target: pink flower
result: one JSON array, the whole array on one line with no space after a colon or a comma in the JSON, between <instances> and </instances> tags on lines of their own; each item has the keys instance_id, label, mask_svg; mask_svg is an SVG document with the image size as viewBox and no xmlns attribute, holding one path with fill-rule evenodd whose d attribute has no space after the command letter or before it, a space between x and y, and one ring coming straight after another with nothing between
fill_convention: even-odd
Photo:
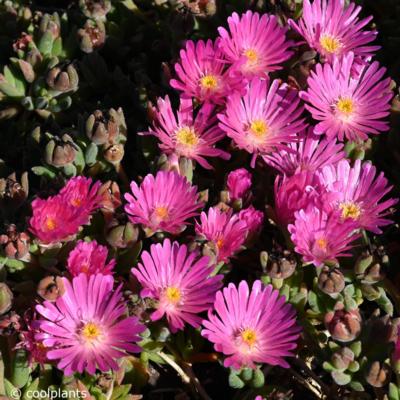
<instances>
[{"instance_id":1,"label":"pink flower","mask_svg":"<svg viewBox=\"0 0 400 400\"><path fill-rule=\"evenodd\" d=\"M361 20L357 17L361 10L361 7L351 3L346 7L344 0L314 0L311 5L309 0L304 0L302 17L297 24L294 20L289 20L289 25L305 38L309 46L319 52L327 62L332 62L335 57L341 58L351 52L365 60L373 55L381 46L373 46L368 44L374 41L378 31L363 31L362 29L372 20L372 16Z\"/></svg>"},{"instance_id":2,"label":"pink flower","mask_svg":"<svg viewBox=\"0 0 400 400\"><path fill-rule=\"evenodd\" d=\"M312 71L308 81L309 86L306 92L300 92L300 97L307 102L306 107L310 112L315 120L320 121L316 126L314 132L318 134L326 134L328 139L337 138L342 142L344 137L353 141L366 140L369 133L378 134L389 129L388 122L383 119L389 115L390 107L390 101L393 95L390 89L391 78L381 80L387 70L384 68L380 68L377 62L362 68L360 75L353 76L351 72L355 55L351 53L343 57L343 61L334 60L333 65L327 64L323 65L317 64L315 71Z\"/></svg>"},{"instance_id":3,"label":"pink flower","mask_svg":"<svg viewBox=\"0 0 400 400\"><path fill-rule=\"evenodd\" d=\"M160 320L165 314L172 332L184 329L185 322L196 328L201 324L201 319L197 314L207 310L212 306L216 292L221 286L222 275L210 276L215 267L209 264L209 257L199 257L198 252L189 252L186 245L180 245L176 242L171 243L167 238L162 244L155 244L150 247L150 253L145 250L142 254L141 263L131 270L144 289L140 292L142 297L148 297L158 300L157 309L151 316L151 320Z\"/></svg>"},{"instance_id":4,"label":"pink flower","mask_svg":"<svg viewBox=\"0 0 400 400\"><path fill-rule=\"evenodd\" d=\"M252 177L251 173L244 168L240 168L230 172L227 179L227 188L229 195L231 201L239 200L243 200L249 197L250 193L250 189L252 184Z\"/></svg>"},{"instance_id":5,"label":"pink flower","mask_svg":"<svg viewBox=\"0 0 400 400\"><path fill-rule=\"evenodd\" d=\"M391 199L381 202L382 198L392 189L383 173L377 174L376 168L369 162L362 163L358 159L352 168L347 160L342 160L335 166L325 166L320 174L321 181L324 182L327 193L322 198L323 204L328 205L328 209L339 210L343 219L350 219L356 222L357 227L361 228L377 233L382 233L380 228L393 222L384 217L389 214L389 208L397 203L397 199Z\"/></svg>"},{"instance_id":6,"label":"pink flower","mask_svg":"<svg viewBox=\"0 0 400 400\"><path fill-rule=\"evenodd\" d=\"M162 151L168 155L173 154L195 160L203 167L208 169L212 168L205 157L220 157L226 160L230 158L230 154L222 150L215 148L216 142L225 136L224 132L217 126L217 119L214 113L214 106L208 103L204 104L194 117L193 103L191 99L181 98L179 109L176 116L173 111L169 97L167 95L165 99L159 98L157 104L158 110L154 109L155 119L153 126L148 133L157 137L161 142L159 146Z\"/></svg>"},{"instance_id":7,"label":"pink flower","mask_svg":"<svg viewBox=\"0 0 400 400\"><path fill-rule=\"evenodd\" d=\"M283 149L264 157L265 162L276 169L282 174L289 176L302 171L309 171L313 172L321 168L326 165L333 165L345 157L344 147L342 143L338 143L334 140L325 139L319 140L318 136L313 134L313 127L309 127L307 135L302 135L292 142L288 144L289 150Z\"/></svg>"},{"instance_id":8,"label":"pink flower","mask_svg":"<svg viewBox=\"0 0 400 400\"><path fill-rule=\"evenodd\" d=\"M131 352L140 352L140 347L133 343L140 341L138 334L144 331L145 327L138 323L137 317L124 317L127 311L125 304L122 298L121 285L113 292L113 276L99 274L88 276L85 273L73 278L72 285L67 279L63 278L65 293L53 303L46 301L41 305L37 305L36 309L43 319L39 320L40 333L35 336L48 348L47 356L49 360L58 360L57 367L69 376L75 372L83 373L85 371L92 375L96 373L96 368L103 372L118 369L117 360Z\"/></svg>"},{"instance_id":9,"label":"pink flower","mask_svg":"<svg viewBox=\"0 0 400 400\"><path fill-rule=\"evenodd\" d=\"M175 65L175 70L177 75L177 79L171 79L170 84L173 88L183 92L184 96L189 98L193 97L202 102L210 102L223 105L225 96L233 91L238 90L242 91L243 85L242 79L239 74L235 74L226 67L227 63L221 50L218 45L219 41L218 38L215 44L210 40L205 41L201 40L194 42L188 39L185 49L180 50L180 60Z\"/></svg>"},{"instance_id":10,"label":"pink flower","mask_svg":"<svg viewBox=\"0 0 400 400\"><path fill-rule=\"evenodd\" d=\"M250 290L246 281L241 281L238 288L231 283L221 291L217 292L214 308L214 312L209 311L207 320L203 321L204 328L201 334L212 342L216 351L221 352L227 356L224 362L224 366L238 369L245 367L255 368L255 363L267 363L271 365L278 365L285 368L290 367L283 357L293 356L293 351L296 347L296 342L299 336L300 328L296 323L296 314L292 306L286 302L284 296L280 296L278 291L273 289L272 285L265 286L257 279Z\"/></svg>"},{"instance_id":11,"label":"pink flower","mask_svg":"<svg viewBox=\"0 0 400 400\"><path fill-rule=\"evenodd\" d=\"M149 173L145 178L139 188L135 182L131 182L131 188L133 195L126 193L125 198L129 203L125 206L125 210L130 216L130 220L136 224L142 224L146 229L149 236L158 231L162 231L174 234L178 234L185 229L187 219L192 217L198 215L198 210L204 205L198 201L197 187L191 185L186 178L181 176L173 171L159 171L155 177Z\"/></svg>"},{"instance_id":12,"label":"pink flower","mask_svg":"<svg viewBox=\"0 0 400 400\"><path fill-rule=\"evenodd\" d=\"M240 221L242 221L246 224L247 230L247 241L248 241L256 236L261 232L264 220L264 212L257 210L252 206L241 210L238 215Z\"/></svg>"},{"instance_id":13,"label":"pink flower","mask_svg":"<svg viewBox=\"0 0 400 400\"><path fill-rule=\"evenodd\" d=\"M247 232L247 224L239 219L238 215L232 215L232 210L225 212L215 207L208 209L208 213L202 212L200 218L200 223L196 222L195 230L197 235L198 235L203 239L213 243L214 246L217 253L217 260L219 261L228 262L229 258L239 251L246 238Z\"/></svg>"},{"instance_id":14,"label":"pink flower","mask_svg":"<svg viewBox=\"0 0 400 400\"><path fill-rule=\"evenodd\" d=\"M290 58L292 52L288 49L294 44L286 40L285 34L287 30L279 25L274 15L265 14L261 15L256 12L249 11L240 16L235 12L228 18L229 32L223 27L218 28L221 39L219 44L227 59L231 63L247 77L257 76L264 77L270 72L282 69L282 63Z\"/></svg>"},{"instance_id":15,"label":"pink flower","mask_svg":"<svg viewBox=\"0 0 400 400\"><path fill-rule=\"evenodd\" d=\"M355 233L356 225L354 222L349 220L343 221L336 212L327 213L315 206L310 205L306 210L302 209L295 213L295 220L294 224L289 225L288 229L291 235L291 239L295 246L295 251L303 256L304 261L308 263L313 263L317 266L321 266L324 262L331 261L337 261L337 257L342 257L351 256L348 252L352 247L351 243L361 235Z\"/></svg>"},{"instance_id":16,"label":"pink flower","mask_svg":"<svg viewBox=\"0 0 400 400\"><path fill-rule=\"evenodd\" d=\"M286 84L282 85L279 80L270 81L267 77L264 81L255 77L247 86L247 93L243 96L238 93L234 93L228 97L225 112L218 115L220 126L239 148L253 154L252 166L254 166L257 155L267 155L274 151L284 148L287 143L292 141L297 133L305 128L304 119L300 119L303 109L299 104L297 92L289 88Z\"/></svg>"},{"instance_id":17,"label":"pink flower","mask_svg":"<svg viewBox=\"0 0 400 400\"><path fill-rule=\"evenodd\" d=\"M92 275L100 273L104 275L111 275L115 264L115 260L111 260L107 265L108 248L104 246L100 245L94 240L90 242L79 241L74 249L69 254L67 265L67 269L73 276L77 276L81 273L84 273L88 275Z\"/></svg>"},{"instance_id":18,"label":"pink flower","mask_svg":"<svg viewBox=\"0 0 400 400\"><path fill-rule=\"evenodd\" d=\"M400 360L400 327L398 327L397 330L397 338L395 343L395 347L393 352L392 357L393 362L397 364ZM395 368L398 369L398 368L399 367Z\"/></svg>"}]
</instances>

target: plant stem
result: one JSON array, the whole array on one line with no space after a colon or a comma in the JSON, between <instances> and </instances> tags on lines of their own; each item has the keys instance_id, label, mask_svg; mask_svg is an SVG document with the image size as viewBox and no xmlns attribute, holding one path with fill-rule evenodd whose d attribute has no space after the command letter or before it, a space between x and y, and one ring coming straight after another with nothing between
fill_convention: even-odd
<instances>
[{"instance_id":1,"label":"plant stem","mask_svg":"<svg viewBox=\"0 0 400 400\"><path fill-rule=\"evenodd\" d=\"M190 378L180 366L168 355L161 351L157 352L157 354L169 365L175 370L182 379L183 383L189 384L191 380Z\"/></svg>"}]
</instances>

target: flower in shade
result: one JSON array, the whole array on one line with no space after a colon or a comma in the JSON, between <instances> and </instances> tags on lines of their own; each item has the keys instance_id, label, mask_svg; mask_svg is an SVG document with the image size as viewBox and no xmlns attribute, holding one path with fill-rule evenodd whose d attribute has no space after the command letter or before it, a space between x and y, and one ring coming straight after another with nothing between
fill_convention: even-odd
<instances>
[{"instance_id":1,"label":"flower in shade","mask_svg":"<svg viewBox=\"0 0 400 400\"><path fill-rule=\"evenodd\" d=\"M296 212L294 224L289 224L288 229L291 235L291 239L295 246L295 251L299 254L303 256L303 260L308 263L313 263L317 266L321 266L324 262L333 261L337 261L337 257L342 257L351 256L348 251L353 247L351 243L360 236L356 231L357 225L354 221L350 220L343 221L337 212L332 212L328 213L311 204L306 210L302 209Z\"/></svg>"},{"instance_id":2,"label":"flower in shade","mask_svg":"<svg viewBox=\"0 0 400 400\"><path fill-rule=\"evenodd\" d=\"M264 157L265 162L276 169L283 175L290 176L302 171L309 171L313 172L321 168L326 165L333 165L345 157L344 147L342 143L338 143L334 140L330 140L325 138L321 140L319 136L313 134L313 127L310 127L306 135L302 135L293 142L288 144L290 150L282 149L269 155Z\"/></svg>"},{"instance_id":3,"label":"flower in shade","mask_svg":"<svg viewBox=\"0 0 400 400\"><path fill-rule=\"evenodd\" d=\"M258 76L262 77L273 71L282 69L282 63L290 58L292 52L288 49L294 44L286 39L286 29L280 26L274 15L265 14L261 15L256 12L249 11L240 16L235 12L228 18L229 32L223 27L218 28L221 39L219 44L227 59L231 63L246 77Z\"/></svg>"},{"instance_id":4,"label":"flower in shade","mask_svg":"<svg viewBox=\"0 0 400 400\"><path fill-rule=\"evenodd\" d=\"M79 241L74 249L69 254L67 265L67 269L73 276L77 276L81 273L84 273L88 275L92 275L100 273L104 275L110 275L115 265L115 260L111 260L108 264L107 261L108 251L107 247L100 245L94 240L90 242Z\"/></svg>"},{"instance_id":5,"label":"flower in shade","mask_svg":"<svg viewBox=\"0 0 400 400\"><path fill-rule=\"evenodd\" d=\"M380 228L393 222L385 217L390 213L389 208L396 204L398 200L393 198L381 201L384 196L392 189L383 173L377 174L376 168L369 162L356 161L353 168L347 160L342 160L335 166L325 166L320 173L320 179L325 185L326 194L323 197L323 204L328 205L329 209L338 210L344 220L349 219L355 221L358 227L377 233L382 233Z\"/></svg>"},{"instance_id":6,"label":"flower in shade","mask_svg":"<svg viewBox=\"0 0 400 400\"><path fill-rule=\"evenodd\" d=\"M227 179L227 188L229 195L230 200L233 201L238 200L242 200L248 198L250 194L250 190L252 183L252 177L251 173L244 168L240 168L230 172Z\"/></svg>"},{"instance_id":7,"label":"flower in shade","mask_svg":"<svg viewBox=\"0 0 400 400\"><path fill-rule=\"evenodd\" d=\"M216 207L213 207L208 210L208 213L202 212L200 218L200 222L196 222L195 230L197 235L201 238L212 243L217 254L217 260L225 262L238 251L245 241L247 233L247 224L239 219L238 215L232 215L232 210L226 211L226 212Z\"/></svg>"},{"instance_id":8,"label":"flower in shade","mask_svg":"<svg viewBox=\"0 0 400 400\"><path fill-rule=\"evenodd\" d=\"M58 360L57 367L67 375L85 371L92 375L98 370L104 372L118 369L117 360L132 352L139 352L141 348L134 343L140 341L138 334L144 331L145 327L138 323L137 317L125 317L127 309L122 298L121 286L113 291L113 276L100 274L88 276L85 273L73 278L72 285L67 279L63 278L65 293L53 303L46 301L41 305L36 305L36 310L43 318L38 321L40 331L35 337L48 348L47 356L48 360Z\"/></svg>"},{"instance_id":9,"label":"flower in shade","mask_svg":"<svg viewBox=\"0 0 400 400\"><path fill-rule=\"evenodd\" d=\"M367 31L362 29L373 19L370 17L360 20L358 16L362 8L351 2L347 7L344 0L314 0L312 5L309 0L304 0L302 17L297 23L289 19L289 25L302 35L307 42L309 46L319 52L327 61L331 62L335 58L340 58L351 52L362 59L366 59L374 55L380 46L369 45L376 39L377 31Z\"/></svg>"},{"instance_id":10,"label":"flower in shade","mask_svg":"<svg viewBox=\"0 0 400 400\"><path fill-rule=\"evenodd\" d=\"M183 329L186 323L196 327L200 326L202 320L198 314L209 309L213 303L216 291L221 287L222 275L210 276L215 267L209 264L209 257L200 257L197 251L189 252L186 245L180 245L176 242L171 243L167 238L162 244L151 245L150 252L143 251L141 261L137 267L131 271L143 287L141 297L149 297L157 300L157 310L151 314L151 320L158 320L165 315L169 323L172 332Z\"/></svg>"},{"instance_id":11,"label":"flower in shade","mask_svg":"<svg viewBox=\"0 0 400 400\"><path fill-rule=\"evenodd\" d=\"M215 44L210 40L204 41L199 39L196 43L190 40L186 41L186 47L180 51L180 59L175 65L175 70L177 75L177 79L171 79L170 84L173 88L183 92L184 96L189 98L193 97L202 102L211 102L219 104L223 103L226 96L236 90L242 90L243 84L240 74L236 74L228 68L222 51L218 45L219 41L218 38Z\"/></svg>"},{"instance_id":12,"label":"flower in shade","mask_svg":"<svg viewBox=\"0 0 400 400\"><path fill-rule=\"evenodd\" d=\"M393 352L392 355L393 365L394 363L397 368L395 369L398 370L399 370L400 358L400 327L398 327L397 330L397 338L395 343L395 347ZM397 363L397 366L396 365Z\"/></svg>"},{"instance_id":13,"label":"flower in shade","mask_svg":"<svg viewBox=\"0 0 400 400\"><path fill-rule=\"evenodd\" d=\"M203 205L198 199L197 187L191 185L186 178L173 171L159 171L155 177L149 173L145 178L139 187L135 182L131 183L132 194L125 194L125 198L129 203L125 206L125 210L129 215L131 221L136 224L142 224L146 229L149 236L158 231L162 231L174 234L177 234L184 230L188 219L198 214L198 211Z\"/></svg>"},{"instance_id":14,"label":"flower in shade","mask_svg":"<svg viewBox=\"0 0 400 400\"><path fill-rule=\"evenodd\" d=\"M241 210L238 215L240 221L242 221L246 224L247 228L247 241L253 238L258 235L261 231L263 225L264 219L264 212L257 210L251 205L250 207Z\"/></svg>"},{"instance_id":15,"label":"flower in shade","mask_svg":"<svg viewBox=\"0 0 400 400\"><path fill-rule=\"evenodd\" d=\"M344 137L353 141L368 139L368 133L376 134L389 129L388 122L383 119L389 115L390 107L390 101L393 95L390 88L391 78L381 80L387 69L379 67L378 61L362 68L359 74L353 76L352 71L354 56L351 52L340 61L336 58L332 64L318 64L308 79L308 88L306 92L300 92L300 97L308 103L305 107L309 110L315 120L320 121L316 126L314 132L318 134L326 134L329 140L336 137L342 142Z\"/></svg>"},{"instance_id":16,"label":"flower in shade","mask_svg":"<svg viewBox=\"0 0 400 400\"><path fill-rule=\"evenodd\" d=\"M285 84L281 84L279 80L270 81L267 77L264 81L254 77L247 86L247 93L243 96L239 93L234 93L228 97L225 112L218 114L220 126L239 148L253 154L252 165L253 167L258 154L265 155L285 147L287 143L292 141L297 133L302 131L305 127L304 121L301 117L303 109L299 104L300 100L295 90L291 89Z\"/></svg>"},{"instance_id":17,"label":"flower in shade","mask_svg":"<svg viewBox=\"0 0 400 400\"><path fill-rule=\"evenodd\" d=\"M226 160L230 158L230 154L222 150L215 148L216 142L225 136L224 132L218 127L213 105L209 103L203 104L199 110L196 116L194 116L193 105L192 99L181 98L178 112L175 114L172 108L168 95L165 99L159 98L157 104L158 109L154 109L155 120L152 127L148 133L157 137L161 143L159 147L166 155L176 154L196 161L205 168L211 168L205 157L220 157Z\"/></svg>"},{"instance_id":18,"label":"flower in shade","mask_svg":"<svg viewBox=\"0 0 400 400\"><path fill-rule=\"evenodd\" d=\"M227 356L224 362L224 366L238 369L245 367L255 368L255 363L266 363L272 365L278 365L285 368L290 367L283 357L292 356L301 329L296 322L296 314L294 308L287 303L284 296L280 296L278 291L273 289L271 285L265 286L257 279L250 290L246 281L241 281L238 288L232 283L221 291L217 292L213 311L209 311L207 320L203 321L204 328L201 334L213 343L216 351L221 352Z\"/></svg>"}]
</instances>

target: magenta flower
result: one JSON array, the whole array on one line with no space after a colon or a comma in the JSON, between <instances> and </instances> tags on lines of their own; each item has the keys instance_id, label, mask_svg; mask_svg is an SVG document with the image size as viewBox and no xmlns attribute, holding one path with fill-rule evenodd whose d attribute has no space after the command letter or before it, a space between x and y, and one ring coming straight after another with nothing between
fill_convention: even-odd
<instances>
[{"instance_id":1,"label":"magenta flower","mask_svg":"<svg viewBox=\"0 0 400 400\"><path fill-rule=\"evenodd\" d=\"M299 172L306 171L314 172L326 165L333 165L345 157L344 147L342 143L338 143L334 140L325 139L319 140L318 136L313 134L313 127L309 127L307 135L302 135L296 140L288 144L290 150L282 149L267 156L264 156L264 161L269 165L273 167L281 173L287 176L291 176Z\"/></svg>"},{"instance_id":2,"label":"magenta flower","mask_svg":"<svg viewBox=\"0 0 400 400\"><path fill-rule=\"evenodd\" d=\"M125 207L125 211L130 215L130 220L136 224L142 224L146 230L149 236L158 231L162 231L174 234L177 234L184 230L188 219L194 216L198 215L198 211L203 205L198 199L197 188L189 183L186 178L173 171L159 171L155 177L149 173L145 178L139 188L135 182L131 182L132 195L128 193L124 195L128 203Z\"/></svg>"},{"instance_id":3,"label":"magenta flower","mask_svg":"<svg viewBox=\"0 0 400 400\"><path fill-rule=\"evenodd\" d=\"M227 180L227 188L229 195L230 201L243 200L249 197L251 193L250 190L252 183L252 177L251 173L244 168L240 168L229 172Z\"/></svg>"},{"instance_id":4,"label":"magenta flower","mask_svg":"<svg viewBox=\"0 0 400 400\"><path fill-rule=\"evenodd\" d=\"M226 96L236 90L242 91L243 85L241 74L236 74L228 68L223 53L218 44L218 38L215 44L210 40L204 41L199 39L196 43L190 40L186 41L186 47L180 51L180 60L175 65L175 70L177 75L177 79L171 79L170 84L173 88L183 92L184 96L189 98L193 97L202 102L210 102L218 104L223 104Z\"/></svg>"},{"instance_id":5,"label":"magenta flower","mask_svg":"<svg viewBox=\"0 0 400 400\"><path fill-rule=\"evenodd\" d=\"M81 273L84 273L88 275L92 275L100 273L104 275L111 275L114 267L115 267L115 260L111 260L108 264L107 261L108 251L107 247L100 245L94 240L90 242L79 241L74 249L69 254L67 264L67 268L72 276L77 276Z\"/></svg>"},{"instance_id":6,"label":"magenta flower","mask_svg":"<svg viewBox=\"0 0 400 400\"><path fill-rule=\"evenodd\" d=\"M386 68L380 68L378 63L374 62L370 65L362 68L360 74L354 77L352 71L354 56L352 52L348 56L344 56L342 61L334 60L333 65L327 64L323 65L318 64L308 79L308 88L306 92L300 92L300 97L307 102L306 107L310 112L315 120L320 121L316 126L314 132L318 134L326 134L329 140L336 137L342 142L344 137L350 140L355 141L368 139L368 134L378 134L389 129L388 122L383 119L389 115L390 107L390 101L393 95L390 88L391 78L381 80L386 72Z\"/></svg>"},{"instance_id":7,"label":"magenta flower","mask_svg":"<svg viewBox=\"0 0 400 400\"><path fill-rule=\"evenodd\" d=\"M362 8L351 3L346 7L344 0L314 0L311 5L309 0L304 0L302 17L297 24L294 20L289 20L289 25L305 38L309 46L321 54L325 60L331 63L335 57L341 58L351 52L365 60L373 55L381 46L373 46L368 44L375 40L378 31L363 31L362 29L372 20L372 16L364 19L360 20L358 16Z\"/></svg>"},{"instance_id":8,"label":"magenta flower","mask_svg":"<svg viewBox=\"0 0 400 400\"><path fill-rule=\"evenodd\" d=\"M200 218L200 223L196 222L195 230L197 235L199 235L201 239L206 240L212 243L217 254L217 260L219 261L228 262L229 258L239 251L246 238L247 232L247 226L245 222L241 221L237 215L232 215L232 210L227 211L225 212L216 207L213 207L208 210L208 213L202 212Z\"/></svg>"},{"instance_id":9,"label":"magenta flower","mask_svg":"<svg viewBox=\"0 0 400 400\"><path fill-rule=\"evenodd\" d=\"M353 247L351 243L360 236L354 231L358 228L354 221L349 220L343 221L340 217L337 212L327 213L315 206L310 205L306 210L302 209L295 213L295 220L294 224L289 225L288 229L291 235L291 239L295 246L295 251L299 254L303 256L303 260L308 263L313 263L317 266L321 266L324 262L331 261L337 261L337 257L346 257L352 255L347 252Z\"/></svg>"},{"instance_id":10,"label":"magenta flower","mask_svg":"<svg viewBox=\"0 0 400 400\"><path fill-rule=\"evenodd\" d=\"M252 12L250 10L240 16L235 12L228 18L229 32L223 27L218 28L221 39L219 44L227 59L238 70L247 77L257 76L264 77L270 72L282 69L282 63L290 58L292 52L288 49L294 44L286 40L286 29L280 26L274 15L264 14L260 16L257 12Z\"/></svg>"},{"instance_id":11,"label":"magenta flower","mask_svg":"<svg viewBox=\"0 0 400 400\"><path fill-rule=\"evenodd\" d=\"M142 252L141 261L137 267L131 270L142 286L141 296L153 298L158 301L156 311L152 313L151 318L154 322L166 315L171 331L175 332L184 328L185 322L196 328L200 326L202 320L197 314L207 310L212 306L216 292L221 286L222 275L210 276L215 267L209 264L209 257L200 257L197 251L189 252L186 245L180 245L176 242L171 243L168 238L161 244L155 244L151 246L150 253L146 251Z\"/></svg>"},{"instance_id":12,"label":"magenta flower","mask_svg":"<svg viewBox=\"0 0 400 400\"><path fill-rule=\"evenodd\" d=\"M165 99L159 98L157 104L158 110L154 108L155 120L148 133L157 137L161 143L159 147L165 154L169 155L173 154L195 160L203 167L208 169L212 168L205 157L220 157L226 160L230 158L230 154L222 150L215 148L216 142L225 136L224 132L217 126L217 119L214 113L214 106L209 103L204 104L199 110L196 116L194 117L193 104L191 99L180 98L180 106L176 116L174 112L169 98L167 95Z\"/></svg>"},{"instance_id":13,"label":"magenta flower","mask_svg":"<svg viewBox=\"0 0 400 400\"><path fill-rule=\"evenodd\" d=\"M86 371L91 375L95 374L97 368L102 372L118 369L117 360L131 352L139 352L141 348L134 343L140 341L138 334L144 331L145 327L139 323L137 317L125 317L127 309L122 298L121 285L113 292L113 276L100 274L88 276L82 273L78 277L73 278L72 285L67 279L63 278L65 293L53 303L46 301L41 305L37 305L36 309L43 319L39 320L40 333L36 335L37 340L42 341L44 346L48 347L47 358L51 360L58 360L57 366L66 375Z\"/></svg>"},{"instance_id":14,"label":"magenta flower","mask_svg":"<svg viewBox=\"0 0 400 400\"><path fill-rule=\"evenodd\" d=\"M240 221L242 221L246 224L247 230L247 240L251 239L258 235L261 232L264 220L264 212L257 210L252 206L241 210L238 215Z\"/></svg>"},{"instance_id":15,"label":"magenta flower","mask_svg":"<svg viewBox=\"0 0 400 400\"><path fill-rule=\"evenodd\" d=\"M290 367L283 357L292 357L301 328L297 325L295 311L291 305L286 302L284 296L280 296L278 290L274 290L272 285L265 286L257 279L250 290L246 281L241 281L237 289L233 283L217 293L213 311L209 311L207 320L203 321L202 335L212 342L216 351L221 352L227 356L224 362L224 366L239 369L243 367L255 368L255 363L267 363L271 365L278 365L285 368Z\"/></svg>"},{"instance_id":16,"label":"magenta flower","mask_svg":"<svg viewBox=\"0 0 400 400\"><path fill-rule=\"evenodd\" d=\"M251 166L254 166L257 155L265 155L285 147L286 143L293 141L296 134L305 128L304 119L300 119L303 109L299 104L299 99L296 91L291 89L286 84L282 85L279 80L270 81L267 77L264 81L255 77L247 87L247 93L242 97L238 92L228 96L225 113L218 114L220 126L239 148L253 154Z\"/></svg>"},{"instance_id":17,"label":"magenta flower","mask_svg":"<svg viewBox=\"0 0 400 400\"><path fill-rule=\"evenodd\" d=\"M392 189L383 173L377 174L376 168L369 162L362 163L358 159L352 168L347 160L342 160L335 166L325 166L320 174L321 181L324 182L327 193L323 197L323 204L328 205L329 209L339 210L343 219L350 219L356 222L358 228L362 228L377 233L382 233L380 227L387 225L393 222L384 217L390 213L389 208L397 203L398 199L391 199L381 202L382 198Z\"/></svg>"}]
</instances>

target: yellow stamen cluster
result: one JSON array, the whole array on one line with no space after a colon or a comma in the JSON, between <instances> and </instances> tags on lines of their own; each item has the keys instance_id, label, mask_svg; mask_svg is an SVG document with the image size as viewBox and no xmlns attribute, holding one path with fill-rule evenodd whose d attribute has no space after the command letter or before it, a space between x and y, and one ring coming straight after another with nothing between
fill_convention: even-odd
<instances>
[{"instance_id":1,"label":"yellow stamen cluster","mask_svg":"<svg viewBox=\"0 0 400 400\"><path fill-rule=\"evenodd\" d=\"M344 202L338 205L342 212L342 218L346 219L349 218L356 220L360 217L361 213L361 209L359 205L355 203L351 202Z\"/></svg>"},{"instance_id":2,"label":"yellow stamen cluster","mask_svg":"<svg viewBox=\"0 0 400 400\"><path fill-rule=\"evenodd\" d=\"M94 323L90 322L85 324L81 332L84 339L88 341L92 341L98 339L98 338L101 334L101 330L99 326Z\"/></svg>"},{"instance_id":3,"label":"yellow stamen cluster","mask_svg":"<svg viewBox=\"0 0 400 400\"><path fill-rule=\"evenodd\" d=\"M179 289L175 287L168 287L165 292L167 298L169 302L175 304L179 302L181 298L181 293Z\"/></svg>"},{"instance_id":4,"label":"yellow stamen cluster","mask_svg":"<svg viewBox=\"0 0 400 400\"><path fill-rule=\"evenodd\" d=\"M257 340L257 336L255 331L252 329L248 328L244 330L243 330L241 334L241 337L244 343L250 347L253 347L255 344Z\"/></svg>"},{"instance_id":5,"label":"yellow stamen cluster","mask_svg":"<svg viewBox=\"0 0 400 400\"><path fill-rule=\"evenodd\" d=\"M320 40L320 44L323 49L328 53L329 53L333 54L338 52L342 46L340 40L339 40L333 36L328 34L325 34L321 36Z\"/></svg>"},{"instance_id":6,"label":"yellow stamen cluster","mask_svg":"<svg viewBox=\"0 0 400 400\"><path fill-rule=\"evenodd\" d=\"M209 74L211 75L206 75L201 78L200 80L200 84L204 89L213 90L217 88L218 84L218 78L214 75L213 75Z\"/></svg>"},{"instance_id":7,"label":"yellow stamen cluster","mask_svg":"<svg viewBox=\"0 0 400 400\"><path fill-rule=\"evenodd\" d=\"M199 139L196 133L193 128L188 127L184 127L184 128L179 129L176 134L176 139L179 144L189 147L192 147L198 144Z\"/></svg>"},{"instance_id":8,"label":"yellow stamen cluster","mask_svg":"<svg viewBox=\"0 0 400 400\"><path fill-rule=\"evenodd\" d=\"M255 120L251 123L250 128L250 133L258 140L259 140L263 139L268 132L268 126L264 120Z\"/></svg>"}]
</instances>

